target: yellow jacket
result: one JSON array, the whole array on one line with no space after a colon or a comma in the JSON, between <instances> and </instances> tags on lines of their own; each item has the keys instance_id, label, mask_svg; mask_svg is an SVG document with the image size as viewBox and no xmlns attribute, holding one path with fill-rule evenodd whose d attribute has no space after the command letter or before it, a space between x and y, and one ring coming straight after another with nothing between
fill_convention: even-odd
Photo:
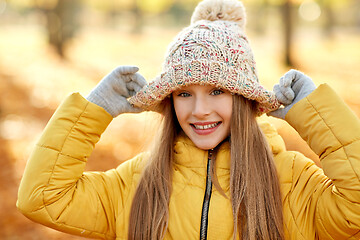
<instances>
[{"instance_id":1,"label":"yellow jacket","mask_svg":"<svg viewBox=\"0 0 360 240\"><path fill-rule=\"evenodd\" d=\"M148 154L143 153L107 172L83 172L86 162L100 136L112 119L103 109L87 101L78 94L72 94L58 109L50 121L29 160L20 185L17 206L22 213L32 220L61 231L84 236L108 239L127 239L127 233L129 212L135 189ZM273 127L263 118L259 118L259 123L265 134L273 152L281 185L284 219L287 239L337 239L360 239L360 124L358 119L327 85L321 85L318 89L294 106L285 118L301 135L321 158L323 170L299 153L286 151L284 142ZM173 190L170 201L170 217L166 239L199 239L200 220L206 177L207 152L196 148L188 138L180 136L176 143L175 165L173 179ZM210 205L208 225L208 239L231 239L233 228L231 203L213 188ZM217 171L219 183L228 195L229 187L229 145L225 142L220 148L217 157Z\"/></svg>"}]
</instances>

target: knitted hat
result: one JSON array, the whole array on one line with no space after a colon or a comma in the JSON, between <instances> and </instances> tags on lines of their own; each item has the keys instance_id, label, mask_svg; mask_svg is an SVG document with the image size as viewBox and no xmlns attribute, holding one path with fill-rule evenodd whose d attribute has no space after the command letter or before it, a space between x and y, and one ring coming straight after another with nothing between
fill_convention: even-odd
<instances>
[{"instance_id":1,"label":"knitted hat","mask_svg":"<svg viewBox=\"0 0 360 240\"><path fill-rule=\"evenodd\" d=\"M243 4L237 0L203 0L196 8L191 19L191 25L180 32L172 43L170 44L163 67L163 72L147 85L142 88L137 94L129 99L130 103L145 110L154 110L163 99L174 91L182 87L194 84L209 85L225 89L231 92L259 102L258 111L258 115L271 111L276 110L280 105L273 92L267 91L259 82L251 48L245 34L244 29L246 21L246 16Z\"/></svg>"}]
</instances>

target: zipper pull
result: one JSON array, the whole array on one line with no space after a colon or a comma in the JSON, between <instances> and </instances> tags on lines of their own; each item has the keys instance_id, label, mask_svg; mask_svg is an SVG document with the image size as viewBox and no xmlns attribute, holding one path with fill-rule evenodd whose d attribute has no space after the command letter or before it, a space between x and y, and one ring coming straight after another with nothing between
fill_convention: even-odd
<instances>
[{"instance_id":1,"label":"zipper pull","mask_svg":"<svg viewBox=\"0 0 360 240\"><path fill-rule=\"evenodd\" d=\"M209 151L208 149L208 158L211 158L213 153L214 149L210 149Z\"/></svg>"}]
</instances>

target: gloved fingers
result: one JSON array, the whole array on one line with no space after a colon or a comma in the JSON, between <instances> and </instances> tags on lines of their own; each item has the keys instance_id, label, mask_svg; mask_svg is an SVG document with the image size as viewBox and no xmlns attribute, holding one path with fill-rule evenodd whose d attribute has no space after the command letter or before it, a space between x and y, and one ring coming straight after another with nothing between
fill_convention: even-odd
<instances>
[{"instance_id":1,"label":"gloved fingers","mask_svg":"<svg viewBox=\"0 0 360 240\"><path fill-rule=\"evenodd\" d=\"M294 92L299 93L301 90L304 84L304 81L296 81L293 85L292 87L294 91Z\"/></svg>"},{"instance_id":2,"label":"gloved fingers","mask_svg":"<svg viewBox=\"0 0 360 240\"><path fill-rule=\"evenodd\" d=\"M276 117L277 118L284 119L286 114L286 112L285 108L280 108L276 110L271 112L267 113L268 116Z\"/></svg>"},{"instance_id":3,"label":"gloved fingers","mask_svg":"<svg viewBox=\"0 0 360 240\"><path fill-rule=\"evenodd\" d=\"M293 85L293 89L297 94L296 98L303 98L310 94L310 93L316 89L316 86L309 77L307 77L303 80L305 81L301 81L295 82L295 84Z\"/></svg>"},{"instance_id":4,"label":"gloved fingers","mask_svg":"<svg viewBox=\"0 0 360 240\"><path fill-rule=\"evenodd\" d=\"M128 84L127 82L127 87L129 91L135 91L135 93L141 90L142 88L142 86L141 86L135 82L129 82Z\"/></svg>"},{"instance_id":5,"label":"gloved fingers","mask_svg":"<svg viewBox=\"0 0 360 240\"><path fill-rule=\"evenodd\" d=\"M136 91L130 90L129 93L130 97L134 96L136 93Z\"/></svg>"},{"instance_id":6,"label":"gloved fingers","mask_svg":"<svg viewBox=\"0 0 360 240\"><path fill-rule=\"evenodd\" d=\"M277 85L274 85L273 92L275 93L276 97L282 104L287 105L291 104L293 100L293 95L290 94L292 93L288 93L293 90L288 91L290 90L287 88L282 90L279 84L275 84ZM285 94L283 93L286 92Z\"/></svg>"},{"instance_id":7,"label":"gloved fingers","mask_svg":"<svg viewBox=\"0 0 360 240\"><path fill-rule=\"evenodd\" d=\"M128 80L136 82L141 88L147 84L147 82L143 76L139 73L134 73L136 74L132 74L127 76L128 78Z\"/></svg>"},{"instance_id":8,"label":"gloved fingers","mask_svg":"<svg viewBox=\"0 0 360 240\"><path fill-rule=\"evenodd\" d=\"M123 75L132 74L136 73L139 69L137 66L121 66L117 67L114 71L119 75Z\"/></svg>"},{"instance_id":9,"label":"gloved fingers","mask_svg":"<svg viewBox=\"0 0 360 240\"><path fill-rule=\"evenodd\" d=\"M294 90L290 86L284 87L280 85L279 86L280 91L287 100L287 103L289 100L290 104L293 100L295 96Z\"/></svg>"},{"instance_id":10,"label":"gloved fingers","mask_svg":"<svg viewBox=\"0 0 360 240\"><path fill-rule=\"evenodd\" d=\"M122 113L132 113L141 112L142 110L138 108L134 108L124 97L119 97L113 100L113 104L107 109L106 110L114 117L115 117Z\"/></svg>"},{"instance_id":11,"label":"gloved fingers","mask_svg":"<svg viewBox=\"0 0 360 240\"><path fill-rule=\"evenodd\" d=\"M126 98L130 97L130 95L126 85L122 80L123 79L117 79L116 83L113 86L114 91L118 94Z\"/></svg>"},{"instance_id":12,"label":"gloved fingers","mask_svg":"<svg viewBox=\"0 0 360 240\"><path fill-rule=\"evenodd\" d=\"M288 71L285 75L280 78L279 85L283 87L291 87L291 85L293 80L293 76L291 73L290 75Z\"/></svg>"},{"instance_id":13,"label":"gloved fingers","mask_svg":"<svg viewBox=\"0 0 360 240\"><path fill-rule=\"evenodd\" d=\"M292 69L285 73L283 77L280 78L280 86L287 87L291 87L294 83L295 82L299 80L304 74L299 71L295 70L296 69Z\"/></svg>"},{"instance_id":14,"label":"gloved fingers","mask_svg":"<svg viewBox=\"0 0 360 240\"><path fill-rule=\"evenodd\" d=\"M292 78L292 82L291 83L292 87L296 82L303 82L304 80L304 79L308 78L305 74L297 70L293 69L292 69L285 74L288 78Z\"/></svg>"},{"instance_id":15,"label":"gloved fingers","mask_svg":"<svg viewBox=\"0 0 360 240\"><path fill-rule=\"evenodd\" d=\"M141 108L136 107L131 104L126 100L126 104L125 102L123 106L124 106L124 107L122 111L123 113L127 112L128 113L139 113L143 111Z\"/></svg>"}]
</instances>

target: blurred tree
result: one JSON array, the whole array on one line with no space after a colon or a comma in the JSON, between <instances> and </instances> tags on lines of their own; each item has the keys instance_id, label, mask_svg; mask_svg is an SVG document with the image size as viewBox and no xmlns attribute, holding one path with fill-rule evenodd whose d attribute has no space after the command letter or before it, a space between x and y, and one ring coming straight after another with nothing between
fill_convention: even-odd
<instances>
[{"instance_id":1,"label":"blurred tree","mask_svg":"<svg viewBox=\"0 0 360 240\"><path fill-rule=\"evenodd\" d=\"M125 0L117 1L115 0L111 1L89 0L83 0L85 3L93 8L103 11L110 21L111 23L116 24L117 20L116 19L118 15L126 11L131 12L133 16L129 22L132 24L132 33L141 33L144 25L145 21L144 19L145 15L156 15L164 12L168 10L173 4L173 0Z\"/></svg>"},{"instance_id":2,"label":"blurred tree","mask_svg":"<svg viewBox=\"0 0 360 240\"><path fill-rule=\"evenodd\" d=\"M290 67L295 67L295 61L293 53L293 33L295 29L294 22L294 8L300 3L305 0L257 0L255 1L251 1L253 5L256 10L256 15L258 16L254 22L253 26L256 31L261 33L265 31L267 21L272 21L274 20L269 18L280 18L282 24L281 27L281 31L283 35L283 64ZM267 12L271 11L272 15L267 16ZM277 12L279 14L273 14ZM271 25L272 27L275 25Z\"/></svg>"},{"instance_id":3,"label":"blurred tree","mask_svg":"<svg viewBox=\"0 0 360 240\"><path fill-rule=\"evenodd\" d=\"M132 9L132 13L134 14L135 19L133 27L133 32L136 33L141 33L144 23L144 15L147 14L153 15L162 13L168 10L174 4L173 0L134 0L134 4Z\"/></svg>"},{"instance_id":4,"label":"blurred tree","mask_svg":"<svg viewBox=\"0 0 360 240\"><path fill-rule=\"evenodd\" d=\"M172 14L173 18L174 24L180 26L186 26L190 24L192 14L195 8L201 0L174 0L174 3L169 12Z\"/></svg>"},{"instance_id":5,"label":"blurred tree","mask_svg":"<svg viewBox=\"0 0 360 240\"><path fill-rule=\"evenodd\" d=\"M77 14L79 12L81 4L80 5L80 0L52 0L48 1L42 0L35 0L36 6L45 14L46 18L46 27L48 38L49 44L54 47L59 56L64 57L64 51L67 43L75 34L79 27L78 23Z\"/></svg>"},{"instance_id":6,"label":"blurred tree","mask_svg":"<svg viewBox=\"0 0 360 240\"><path fill-rule=\"evenodd\" d=\"M284 42L284 62L286 66L293 67L294 65L294 61L292 53L293 52L292 47L293 49L293 24L292 1L290 0L285 0L282 4L282 9L283 13L282 14L283 18L283 22Z\"/></svg>"},{"instance_id":7,"label":"blurred tree","mask_svg":"<svg viewBox=\"0 0 360 240\"><path fill-rule=\"evenodd\" d=\"M320 0L319 2L323 8L324 18L323 30L326 37L333 37L335 29L334 28L339 25L339 19L337 18L340 14L342 20L348 18L348 20L352 23L356 24L356 18L360 16L359 11L360 10L355 10L355 11L352 9L356 9L356 5L357 3L360 7L359 0ZM346 16L341 16L340 11L345 9L346 13ZM354 17L352 13L352 12L355 12ZM341 23L344 24L344 22Z\"/></svg>"},{"instance_id":8,"label":"blurred tree","mask_svg":"<svg viewBox=\"0 0 360 240\"><path fill-rule=\"evenodd\" d=\"M321 0L321 4L323 7L325 18L324 24L323 27L323 31L326 37L333 37L333 29L335 25L335 19L334 12L332 6L331 1L327 0Z\"/></svg>"},{"instance_id":9,"label":"blurred tree","mask_svg":"<svg viewBox=\"0 0 360 240\"><path fill-rule=\"evenodd\" d=\"M139 5L135 2L134 6L133 4L132 12L134 15L134 23L132 32L136 34L142 32L144 22L143 17L143 13L139 7Z\"/></svg>"},{"instance_id":10,"label":"blurred tree","mask_svg":"<svg viewBox=\"0 0 360 240\"><path fill-rule=\"evenodd\" d=\"M171 6L168 10L168 11L171 15L173 20L173 24L183 26L189 24L190 22L191 15L193 11L196 6L201 0L173 0L173 4Z\"/></svg>"},{"instance_id":11,"label":"blurred tree","mask_svg":"<svg viewBox=\"0 0 360 240\"><path fill-rule=\"evenodd\" d=\"M254 26L254 30L259 33L261 34L265 32L266 31L267 23L269 20L269 7L270 5L269 0L258 0L257 2L256 0L254 7L256 10L256 16L255 21L252 21L252 25Z\"/></svg>"}]
</instances>

